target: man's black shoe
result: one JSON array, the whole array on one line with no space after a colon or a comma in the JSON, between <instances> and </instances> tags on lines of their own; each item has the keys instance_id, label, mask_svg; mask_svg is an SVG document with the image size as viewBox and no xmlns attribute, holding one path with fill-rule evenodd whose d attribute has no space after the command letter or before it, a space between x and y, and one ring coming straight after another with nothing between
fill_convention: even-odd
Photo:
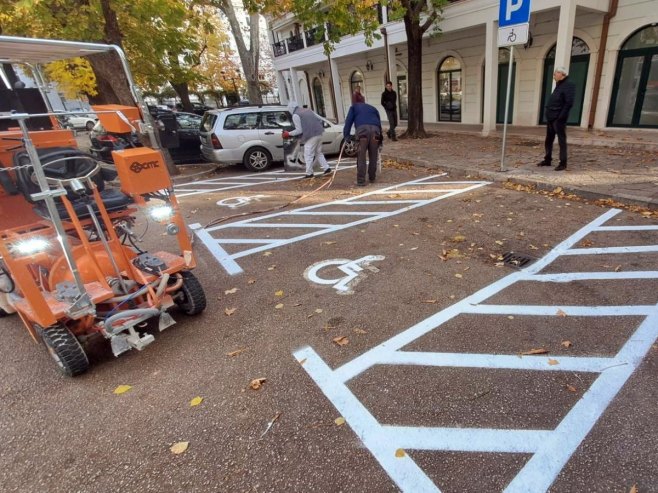
<instances>
[{"instance_id":1,"label":"man's black shoe","mask_svg":"<svg viewBox=\"0 0 658 493\"><path fill-rule=\"evenodd\" d=\"M568 169L566 163L560 163L555 169L555 171L560 171Z\"/></svg>"},{"instance_id":2,"label":"man's black shoe","mask_svg":"<svg viewBox=\"0 0 658 493\"><path fill-rule=\"evenodd\" d=\"M369 177L369 182L371 183L375 183L376 181L376 177L371 177L370 179Z\"/></svg>"},{"instance_id":3,"label":"man's black shoe","mask_svg":"<svg viewBox=\"0 0 658 493\"><path fill-rule=\"evenodd\" d=\"M332 171L332 169L330 168L326 168L328 169L324 170L323 174L326 175L331 173Z\"/></svg>"},{"instance_id":4,"label":"man's black shoe","mask_svg":"<svg viewBox=\"0 0 658 493\"><path fill-rule=\"evenodd\" d=\"M304 176L304 178L309 179L314 177L314 174L308 174Z\"/></svg>"},{"instance_id":5,"label":"man's black shoe","mask_svg":"<svg viewBox=\"0 0 658 493\"><path fill-rule=\"evenodd\" d=\"M550 161L542 160L541 162L537 163L537 166L551 166L551 162Z\"/></svg>"},{"instance_id":6,"label":"man's black shoe","mask_svg":"<svg viewBox=\"0 0 658 493\"><path fill-rule=\"evenodd\" d=\"M356 185L360 187L365 187L366 185L366 183L364 182L357 182Z\"/></svg>"}]
</instances>

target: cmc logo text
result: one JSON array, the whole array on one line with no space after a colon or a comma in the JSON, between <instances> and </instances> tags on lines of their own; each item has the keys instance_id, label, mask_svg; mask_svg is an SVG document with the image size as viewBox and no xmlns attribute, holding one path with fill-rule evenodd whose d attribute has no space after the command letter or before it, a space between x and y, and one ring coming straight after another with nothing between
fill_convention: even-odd
<instances>
[{"instance_id":1,"label":"cmc logo text","mask_svg":"<svg viewBox=\"0 0 658 493\"><path fill-rule=\"evenodd\" d=\"M157 161L150 161L148 162L133 162L130 166L131 171L135 173L139 173L142 171L154 168L159 168L159 162Z\"/></svg>"}]
</instances>

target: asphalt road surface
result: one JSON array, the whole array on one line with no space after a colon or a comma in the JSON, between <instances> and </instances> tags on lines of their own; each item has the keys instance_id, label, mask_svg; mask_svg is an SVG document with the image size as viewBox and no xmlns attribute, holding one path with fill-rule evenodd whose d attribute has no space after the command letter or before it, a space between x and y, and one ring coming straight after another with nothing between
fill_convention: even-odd
<instances>
[{"instance_id":1,"label":"asphalt road surface","mask_svg":"<svg viewBox=\"0 0 658 493\"><path fill-rule=\"evenodd\" d=\"M178 188L187 222L195 227L196 272L208 296L208 309L196 318L174 313L178 324L156 335L156 341L142 352L133 351L115 359L103 345L89 347L92 370L75 380L60 376L44 348L34 343L15 317L1 319L0 372L0 483L4 492L215 492L352 492L425 491L466 492L514 491L597 492L658 491L657 417L658 220L635 213L614 211L552 196L511 190L470 177L456 180L437 171L389 165L374 185L355 187L355 169L338 170L331 187L311 193L328 178L305 179L278 171L255 175L231 167L208 179ZM142 246L167 249L168 238L150 224ZM176 455L169 450L176 442L190 442L186 451ZM507 251L519 254L509 265L501 259ZM131 390L117 396L115 388L130 384ZM249 384L255 379L264 379L256 391ZM204 398L198 406L189 406L194 397ZM142 218L136 229L140 235L146 226Z\"/></svg>"}]
</instances>

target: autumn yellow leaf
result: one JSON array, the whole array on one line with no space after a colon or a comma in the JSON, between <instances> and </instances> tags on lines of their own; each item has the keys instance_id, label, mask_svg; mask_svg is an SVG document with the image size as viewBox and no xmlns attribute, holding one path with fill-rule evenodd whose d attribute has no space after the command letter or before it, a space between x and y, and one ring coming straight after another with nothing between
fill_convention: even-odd
<instances>
[{"instance_id":1,"label":"autumn yellow leaf","mask_svg":"<svg viewBox=\"0 0 658 493\"><path fill-rule=\"evenodd\" d=\"M267 268L268 271L272 271L276 269L276 265L273 265Z\"/></svg>"},{"instance_id":2,"label":"autumn yellow leaf","mask_svg":"<svg viewBox=\"0 0 658 493\"><path fill-rule=\"evenodd\" d=\"M560 364L559 363L559 361L554 359L549 358L548 360L548 364L552 366Z\"/></svg>"},{"instance_id":3,"label":"autumn yellow leaf","mask_svg":"<svg viewBox=\"0 0 658 493\"><path fill-rule=\"evenodd\" d=\"M634 485L630 488L629 493L639 493L639 491L637 487L637 485Z\"/></svg>"},{"instance_id":4,"label":"autumn yellow leaf","mask_svg":"<svg viewBox=\"0 0 658 493\"><path fill-rule=\"evenodd\" d=\"M347 345L349 343L349 339L345 336L339 336L332 339L332 341L338 345L341 346Z\"/></svg>"},{"instance_id":5,"label":"autumn yellow leaf","mask_svg":"<svg viewBox=\"0 0 658 493\"><path fill-rule=\"evenodd\" d=\"M336 425L341 426L345 424L345 418L341 417L336 418L334 421Z\"/></svg>"},{"instance_id":6,"label":"autumn yellow leaf","mask_svg":"<svg viewBox=\"0 0 658 493\"><path fill-rule=\"evenodd\" d=\"M463 278L463 275L459 273L457 273L453 276L460 279Z\"/></svg>"},{"instance_id":7,"label":"autumn yellow leaf","mask_svg":"<svg viewBox=\"0 0 658 493\"><path fill-rule=\"evenodd\" d=\"M395 457L400 458L404 458L406 455L406 453L404 449L400 448L398 448L395 453Z\"/></svg>"},{"instance_id":8,"label":"autumn yellow leaf","mask_svg":"<svg viewBox=\"0 0 658 493\"><path fill-rule=\"evenodd\" d=\"M253 284L257 281L254 279L250 279L246 282L249 284Z\"/></svg>"},{"instance_id":9,"label":"autumn yellow leaf","mask_svg":"<svg viewBox=\"0 0 658 493\"><path fill-rule=\"evenodd\" d=\"M275 305L275 309L281 309L285 306L284 305L283 303L278 303L280 304Z\"/></svg>"},{"instance_id":10,"label":"autumn yellow leaf","mask_svg":"<svg viewBox=\"0 0 658 493\"><path fill-rule=\"evenodd\" d=\"M170 447L170 451L174 454L178 455L183 453L187 450L189 446L189 442L188 441L184 441L182 442L178 442L174 444Z\"/></svg>"},{"instance_id":11,"label":"autumn yellow leaf","mask_svg":"<svg viewBox=\"0 0 658 493\"><path fill-rule=\"evenodd\" d=\"M279 290L275 292L275 296L280 297L284 296L284 292L283 290Z\"/></svg>"},{"instance_id":12,"label":"autumn yellow leaf","mask_svg":"<svg viewBox=\"0 0 658 493\"><path fill-rule=\"evenodd\" d=\"M572 346L572 342L568 340L565 340L561 342L561 346L568 348Z\"/></svg>"},{"instance_id":13,"label":"autumn yellow leaf","mask_svg":"<svg viewBox=\"0 0 658 493\"><path fill-rule=\"evenodd\" d=\"M203 398L198 396L197 396L190 401L190 407L195 407L199 405L203 402Z\"/></svg>"},{"instance_id":14,"label":"autumn yellow leaf","mask_svg":"<svg viewBox=\"0 0 658 493\"><path fill-rule=\"evenodd\" d=\"M571 392L577 392L577 388L569 384L567 384L566 387L567 390Z\"/></svg>"},{"instance_id":15,"label":"autumn yellow leaf","mask_svg":"<svg viewBox=\"0 0 658 493\"><path fill-rule=\"evenodd\" d=\"M323 313L323 310L319 308L317 309L315 309L315 313Z\"/></svg>"},{"instance_id":16,"label":"autumn yellow leaf","mask_svg":"<svg viewBox=\"0 0 658 493\"><path fill-rule=\"evenodd\" d=\"M225 354L227 354L227 356L232 357L236 356L247 350L247 348L242 348L235 350Z\"/></svg>"},{"instance_id":17,"label":"autumn yellow leaf","mask_svg":"<svg viewBox=\"0 0 658 493\"><path fill-rule=\"evenodd\" d=\"M237 308L226 308L224 311L224 312L226 316L230 316L236 312Z\"/></svg>"},{"instance_id":18,"label":"autumn yellow leaf","mask_svg":"<svg viewBox=\"0 0 658 493\"><path fill-rule=\"evenodd\" d=\"M272 252L271 251L267 251L263 253L263 256L271 256L272 254Z\"/></svg>"},{"instance_id":19,"label":"autumn yellow leaf","mask_svg":"<svg viewBox=\"0 0 658 493\"><path fill-rule=\"evenodd\" d=\"M305 358L299 361L300 366L301 365L304 365L307 360L307 358Z\"/></svg>"},{"instance_id":20,"label":"autumn yellow leaf","mask_svg":"<svg viewBox=\"0 0 658 493\"><path fill-rule=\"evenodd\" d=\"M466 240L466 238L464 235L458 234L459 235L455 235L452 239L452 241L458 243L458 242L462 242Z\"/></svg>"},{"instance_id":21,"label":"autumn yellow leaf","mask_svg":"<svg viewBox=\"0 0 658 493\"><path fill-rule=\"evenodd\" d=\"M547 354L548 352L548 350L543 348L536 348L520 353L523 355L528 355Z\"/></svg>"},{"instance_id":22,"label":"autumn yellow leaf","mask_svg":"<svg viewBox=\"0 0 658 493\"><path fill-rule=\"evenodd\" d=\"M497 240L494 242L499 245L503 245L503 241Z\"/></svg>"},{"instance_id":23,"label":"autumn yellow leaf","mask_svg":"<svg viewBox=\"0 0 658 493\"><path fill-rule=\"evenodd\" d=\"M360 328L357 328L353 329L353 331L358 334L366 334L367 332L367 331Z\"/></svg>"},{"instance_id":24,"label":"autumn yellow leaf","mask_svg":"<svg viewBox=\"0 0 658 493\"><path fill-rule=\"evenodd\" d=\"M426 300L422 301L422 303L433 304L437 303L437 300L435 299L428 299L430 300Z\"/></svg>"},{"instance_id":25,"label":"autumn yellow leaf","mask_svg":"<svg viewBox=\"0 0 658 493\"><path fill-rule=\"evenodd\" d=\"M132 386L128 385L119 385L114 389L113 393L117 395L120 395L125 393L132 389Z\"/></svg>"},{"instance_id":26,"label":"autumn yellow leaf","mask_svg":"<svg viewBox=\"0 0 658 493\"><path fill-rule=\"evenodd\" d=\"M556 315L561 317L565 317L568 315L565 312L560 309L558 309L556 313Z\"/></svg>"},{"instance_id":27,"label":"autumn yellow leaf","mask_svg":"<svg viewBox=\"0 0 658 493\"><path fill-rule=\"evenodd\" d=\"M226 295L231 294L235 294L238 290L238 288L231 288L233 289L225 290L225 293Z\"/></svg>"},{"instance_id":28,"label":"autumn yellow leaf","mask_svg":"<svg viewBox=\"0 0 658 493\"><path fill-rule=\"evenodd\" d=\"M266 378L256 378L251 381L249 385L251 389L256 390L260 389L266 381Z\"/></svg>"}]
</instances>

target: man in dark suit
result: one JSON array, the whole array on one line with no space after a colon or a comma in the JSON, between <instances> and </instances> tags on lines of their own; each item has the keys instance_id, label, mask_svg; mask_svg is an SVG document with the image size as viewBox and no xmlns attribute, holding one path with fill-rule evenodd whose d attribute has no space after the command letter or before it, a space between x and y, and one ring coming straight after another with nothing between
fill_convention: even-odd
<instances>
[{"instance_id":1,"label":"man in dark suit","mask_svg":"<svg viewBox=\"0 0 658 493\"><path fill-rule=\"evenodd\" d=\"M385 84L385 89L381 97L381 104L384 108L386 112L389 124L389 129L387 132L388 137L394 141L397 141L395 130L397 123L397 94L393 89L393 85L390 81Z\"/></svg>"},{"instance_id":2,"label":"man in dark suit","mask_svg":"<svg viewBox=\"0 0 658 493\"><path fill-rule=\"evenodd\" d=\"M567 151L566 124L570 110L574 103L575 95L575 85L568 78L568 72L566 68L562 67L556 67L553 75L556 85L545 107L545 114L547 122L547 130L545 144L545 158L536 166L551 166L552 154L552 149L556 134L557 135L560 150L559 157L559 164L554 171L561 171L567 169Z\"/></svg>"}]
</instances>

